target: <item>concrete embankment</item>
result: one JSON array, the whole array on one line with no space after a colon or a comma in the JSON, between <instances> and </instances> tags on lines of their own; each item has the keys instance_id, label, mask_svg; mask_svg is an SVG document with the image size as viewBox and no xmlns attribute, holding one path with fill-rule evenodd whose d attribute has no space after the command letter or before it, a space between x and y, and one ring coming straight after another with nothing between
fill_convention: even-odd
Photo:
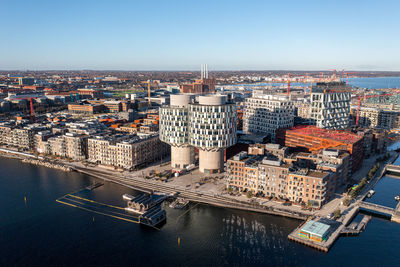
<instances>
[{"instance_id":1,"label":"concrete embankment","mask_svg":"<svg viewBox=\"0 0 400 267\"><path fill-rule=\"evenodd\" d=\"M66 166L62 164L55 163L41 160L34 159L30 159L26 158L28 159L23 159L22 162L46 167L60 170L65 171L72 171L72 168L68 166Z\"/></svg>"},{"instance_id":2,"label":"concrete embankment","mask_svg":"<svg viewBox=\"0 0 400 267\"><path fill-rule=\"evenodd\" d=\"M2 156L8 158L18 159L25 163L27 163L35 165L44 166L44 167L56 169L64 171L72 171L72 168L64 164L60 163L51 162L50 160L45 158L41 156L36 156L32 154L29 153L16 151L8 149L0 148L0 156Z\"/></svg>"}]
</instances>

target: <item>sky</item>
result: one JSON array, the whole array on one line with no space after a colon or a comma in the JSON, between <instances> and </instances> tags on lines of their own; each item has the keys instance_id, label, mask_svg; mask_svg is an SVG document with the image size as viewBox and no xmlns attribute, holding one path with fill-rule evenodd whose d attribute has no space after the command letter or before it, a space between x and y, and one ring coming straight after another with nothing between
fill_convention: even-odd
<instances>
[{"instance_id":1,"label":"sky","mask_svg":"<svg viewBox=\"0 0 400 267\"><path fill-rule=\"evenodd\" d=\"M323 1L293 0L257 1L215 0L211 1L173 0L109 1L97 0L0 0L0 70L64 70L81 69L104 70L198 70L201 64L207 63L210 70L323 70L336 69L359 70L387 70L400 71L400 0L347 0Z\"/></svg>"}]
</instances>

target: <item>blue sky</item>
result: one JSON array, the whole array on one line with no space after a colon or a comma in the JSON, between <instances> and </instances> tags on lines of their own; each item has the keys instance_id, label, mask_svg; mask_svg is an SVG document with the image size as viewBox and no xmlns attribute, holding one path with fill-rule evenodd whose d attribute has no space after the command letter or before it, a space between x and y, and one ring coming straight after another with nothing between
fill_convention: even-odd
<instances>
[{"instance_id":1,"label":"blue sky","mask_svg":"<svg viewBox=\"0 0 400 267\"><path fill-rule=\"evenodd\" d=\"M332 69L375 70L400 70L400 1L357 0L315 1L299 0L231 1L151 0L132 1L46 0L0 0L0 69L99 69L140 70L188 70L199 69L200 64L209 63L209 70L261 70L284 69L309 70Z\"/></svg>"}]
</instances>

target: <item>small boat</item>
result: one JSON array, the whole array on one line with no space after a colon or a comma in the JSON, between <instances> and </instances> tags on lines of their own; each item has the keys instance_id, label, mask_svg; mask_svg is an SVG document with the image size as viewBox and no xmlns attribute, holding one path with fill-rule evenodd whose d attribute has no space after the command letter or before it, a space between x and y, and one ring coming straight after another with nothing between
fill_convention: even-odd
<instances>
[{"instance_id":1,"label":"small boat","mask_svg":"<svg viewBox=\"0 0 400 267\"><path fill-rule=\"evenodd\" d=\"M189 201L190 200L186 200L183 198L177 198L176 200L172 202L169 206L171 208L178 209L182 209L188 205Z\"/></svg>"},{"instance_id":2,"label":"small boat","mask_svg":"<svg viewBox=\"0 0 400 267\"><path fill-rule=\"evenodd\" d=\"M369 190L368 194L367 195L368 199L369 197L370 199L375 192L374 190Z\"/></svg>"},{"instance_id":3,"label":"small boat","mask_svg":"<svg viewBox=\"0 0 400 267\"><path fill-rule=\"evenodd\" d=\"M169 196L163 195L158 195L150 194L152 195L145 194L141 194L135 197L128 194L124 194L123 199L127 201L127 207L124 209L128 212L134 213L139 215L138 220L139 218L139 223L145 225L153 227L165 221L166 219L166 212L161 207L161 203Z\"/></svg>"},{"instance_id":4,"label":"small boat","mask_svg":"<svg viewBox=\"0 0 400 267\"><path fill-rule=\"evenodd\" d=\"M134 199L135 197L129 194L124 194L123 196L123 200L130 201Z\"/></svg>"},{"instance_id":5,"label":"small boat","mask_svg":"<svg viewBox=\"0 0 400 267\"><path fill-rule=\"evenodd\" d=\"M395 199L396 201L400 201L400 195L396 195L398 196L395 196Z\"/></svg>"},{"instance_id":6,"label":"small boat","mask_svg":"<svg viewBox=\"0 0 400 267\"><path fill-rule=\"evenodd\" d=\"M140 195L134 197L128 194L124 194L123 199L127 201L127 207L124 209L127 211L140 214L144 214L145 213L149 210L161 204L167 197L168 196L150 194L152 195L144 194L138 194Z\"/></svg>"}]
</instances>

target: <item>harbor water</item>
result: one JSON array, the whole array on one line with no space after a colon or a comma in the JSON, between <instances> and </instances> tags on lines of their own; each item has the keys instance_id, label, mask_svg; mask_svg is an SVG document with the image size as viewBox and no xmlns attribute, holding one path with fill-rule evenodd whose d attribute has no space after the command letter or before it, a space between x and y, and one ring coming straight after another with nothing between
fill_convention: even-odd
<instances>
[{"instance_id":1,"label":"harbor water","mask_svg":"<svg viewBox=\"0 0 400 267\"><path fill-rule=\"evenodd\" d=\"M56 199L66 194L82 189L96 180L85 175L61 171L24 163L14 159L0 158L0 255L0 266L30 266L34 265L49 266L113 266L130 265L202 266L245 265L264 266L268 265L281 266L339 266L370 265L400 266L400 260L397 254L399 250L400 225L380 218L373 218L363 233L358 237L340 238L328 254L288 241L287 235L299 225L299 221L291 219L263 214L219 208L191 203L185 210L170 209L167 202L162 206L167 212L167 222L158 230L58 203ZM122 195L126 193L133 195L139 193L122 186L107 182L104 185L91 191L84 190L76 194L95 201L123 207Z\"/></svg>"}]
</instances>

